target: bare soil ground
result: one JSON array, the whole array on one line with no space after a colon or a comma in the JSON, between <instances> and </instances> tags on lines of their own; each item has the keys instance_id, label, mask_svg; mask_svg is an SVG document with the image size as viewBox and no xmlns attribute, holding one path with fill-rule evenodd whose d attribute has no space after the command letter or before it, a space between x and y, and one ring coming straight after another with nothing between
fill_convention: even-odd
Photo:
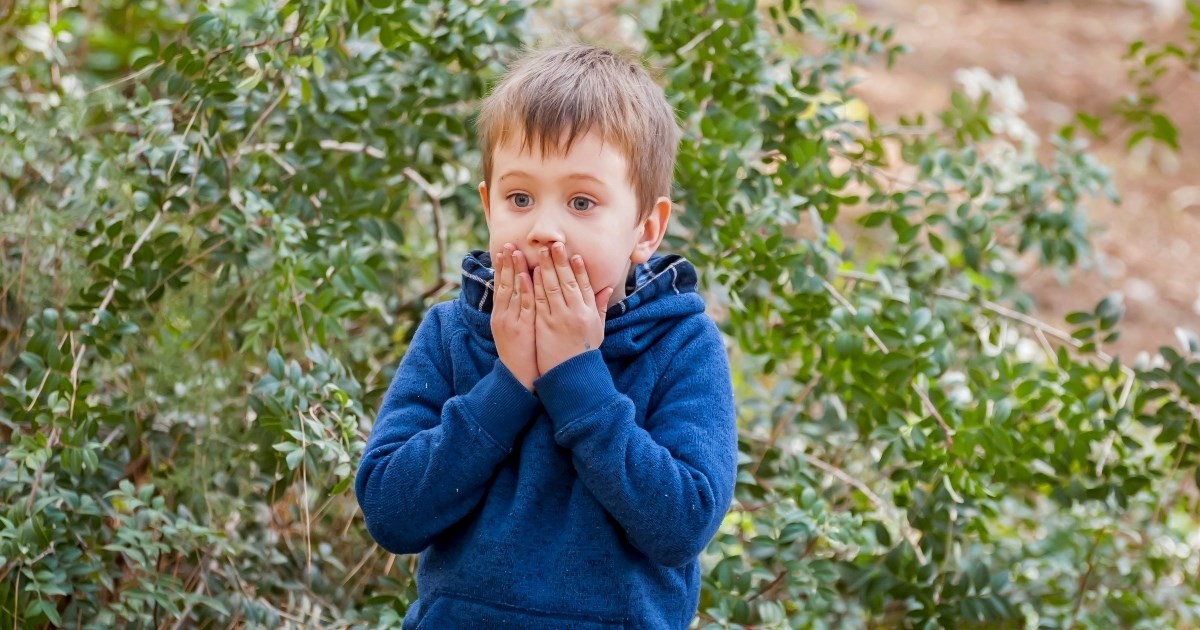
<instances>
[{"instance_id":1,"label":"bare soil ground","mask_svg":"<svg viewBox=\"0 0 1200 630\"><path fill-rule=\"evenodd\" d=\"M1150 42L1185 41L1186 18L1175 19L1159 7L1170 7L1170 1L1052 0L1019 2L996 0L861 0L854 4L865 21L896 26L896 39L914 49L891 70L872 69L858 93L874 114L884 119L945 107L955 83L954 72L961 68L982 67L996 77L1012 75L1022 90L1028 105L1025 120L1042 135L1069 121L1075 111L1099 114L1128 91L1127 64L1120 59L1132 41L1141 38ZM1101 230L1094 239L1095 251L1104 258L1099 268L1073 273L1064 283L1049 270L1030 270L1023 282L1035 297L1040 319L1059 325L1067 312L1091 309L1107 293L1120 290L1127 306L1122 337L1110 350L1130 361L1139 350L1153 351L1162 345L1177 346L1174 330L1177 325L1200 331L1200 77L1177 67L1163 79L1164 110L1179 127L1182 150L1175 154L1160 149L1126 151L1122 138L1092 145L1097 156L1111 168L1123 203L1116 206L1097 200L1090 218Z\"/></svg>"}]
</instances>

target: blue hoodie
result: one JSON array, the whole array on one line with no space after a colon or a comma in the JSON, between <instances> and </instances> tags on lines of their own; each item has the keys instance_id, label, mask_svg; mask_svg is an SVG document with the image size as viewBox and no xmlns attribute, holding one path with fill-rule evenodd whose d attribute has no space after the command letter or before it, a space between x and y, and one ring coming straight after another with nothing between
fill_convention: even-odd
<instances>
[{"instance_id":1,"label":"blue hoodie","mask_svg":"<svg viewBox=\"0 0 1200 630\"><path fill-rule=\"evenodd\" d=\"M525 630L638 628L687 629L697 610L700 586L699 556L717 530L731 502L736 472L737 436L733 395L725 346L696 289L696 269L679 255L656 255L631 273L626 298L609 309L602 346L569 359L535 380L535 394L525 389L498 359L490 328L493 274L488 253L476 251L465 257L460 299L433 306L422 321L385 395L356 477L355 490L370 535L394 554L419 553L418 599L407 611L403 629L510 628Z\"/></svg>"}]
</instances>

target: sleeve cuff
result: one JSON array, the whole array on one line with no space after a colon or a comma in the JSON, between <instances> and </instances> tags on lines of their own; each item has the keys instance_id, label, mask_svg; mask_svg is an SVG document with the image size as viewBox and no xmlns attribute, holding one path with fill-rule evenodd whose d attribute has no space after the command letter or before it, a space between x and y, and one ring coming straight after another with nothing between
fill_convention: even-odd
<instances>
[{"instance_id":1,"label":"sleeve cuff","mask_svg":"<svg viewBox=\"0 0 1200 630\"><path fill-rule=\"evenodd\" d=\"M532 417L539 400L518 381L498 357L492 371L477 383L473 389L462 400L464 407L472 419L503 449L510 451L515 442L516 436Z\"/></svg>"},{"instance_id":2,"label":"sleeve cuff","mask_svg":"<svg viewBox=\"0 0 1200 630\"><path fill-rule=\"evenodd\" d=\"M558 365L534 381L534 388L551 419L556 432L576 420L584 417L613 400L619 393L603 360L600 350L595 349L580 354Z\"/></svg>"}]
</instances>

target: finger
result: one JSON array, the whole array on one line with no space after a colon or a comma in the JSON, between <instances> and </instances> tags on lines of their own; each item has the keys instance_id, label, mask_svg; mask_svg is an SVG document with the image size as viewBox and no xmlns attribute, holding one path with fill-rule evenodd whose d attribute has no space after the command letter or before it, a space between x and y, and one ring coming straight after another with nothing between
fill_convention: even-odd
<instances>
[{"instance_id":1,"label":"finger","mask_svg":"<svg viewBox=\"0 0 1200 630\"><path fill-rule=\"evenodd\" d=\"M553 244L552 251L552 259L563 295L564 303L570 306L575 307L582 306L585 302L580 292L580 287L573 269L565 253L565 247L561 242Z\"/></svg>"},{"instance_id":2,"label":"finger","mask_svg":"<svg viewBox=\"0 0 1200 630\"><path fill-rule=\"evenodd\" d=\"M564 299L558 276L552 262L549 248L543 247L540 251L540 276L546 298L552 313L556 310L565 309L567 305Z\"/></svg>"},{"instance_id":3,"label":"finger","mask_svg":"<svg viewBox=\"0 0 1200 630\"><path fill-rule=\"evenodd\" d=\"M529 268L529 264L525 258L523 253L515 247L512 251L512 262L514 262L515 270L517 275L526 274L530 274Z\"/></svg>"},{"instance_id":4,"label":"finger","mask_svg":"<svg viewBox=\"0 0 1200 630\"><path fill-rule=\"evenodd\" d=\"M616 289L610 287L602 291L598 296L596 307L602 323L606 322L608 303Z\"/></svg>"},{"instance_id":5,"label":"finger","mask_svg":"<svg viewBox=\"0 0 1200 630\"><path fill-rule=\"evenodd\" d=\"M514 305L520 307L524 299L520 292L523 282L528 281L529 300L532 302L533 296L533 289L528 270L528 266L521 250L514 247L510 262L512 266L514 289Z\"/></svg>"},{"instance_id":6,"label":"finger","mask_svg":"<svg viewBox=\"0 0 1200 630\"><path fill-rule=\"evenodd\" d=\"M552 313L549 301L546 294L541 266L535 266L533 272L532 282L534 290L535 308L538 313L548 315Z\"/></svg>"},{"instance_id":7,"label":"finger","mask_svg":"<svg viewBox=\"0 0 1200 630\"><path fill-rule=\"evenodd\" d=\"M523 322L534 319L536 310L535 299L535 293L533 283L528 273L522 271L518 276L517 281L519 296L519 320Z\"/></svg>"},{"instance_id":8,"label":"finger","mask_svg":"<svg viewBox=\"0 0 1200 630\"><path fill-rule=\"evenodd\" d=\"M582 256L576 255L571 258L571 263L583 304L589 308L596 308L596 297L592 290L591 285Z\"/></svg>"},{"instance_id":9,"label":"finger","mask_svg":"<svg viewBox=\"0 0 1200 630\"><path fill-rule=\"evenodd\" d=\"M517 276L519 272L516 265L516 258L517 252L513 246L509 244L505 249L505 280L510 290L509 298L506 304L510 309L519 298L517 280Z\"/></svg>"},{"instance_id":10,"label":"finger","mask_svg":"<svg viewBox=\"0 0 1200 630\"><path fill-rule=\"evenodd\" d=\"M503 251L493 253L494 285L495 293L493 303L493 315L502 314L507 307L509 301L506 294L511 291L511 284L505 282L504 277L505 260L506 258Z\"/></svg>"}]
</instances>

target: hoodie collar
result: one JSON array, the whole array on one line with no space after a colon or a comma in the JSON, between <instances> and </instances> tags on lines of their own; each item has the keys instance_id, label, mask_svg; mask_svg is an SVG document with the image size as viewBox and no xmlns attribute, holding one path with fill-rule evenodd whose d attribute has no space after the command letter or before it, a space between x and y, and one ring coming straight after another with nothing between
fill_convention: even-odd
<instances>
[{"instance_id":1,"label":"hoodie collar","mask_svg":"<svg viewBox=\"0 0 1200 630\"><path fill-rule=\"evenodd\" d=\"M704 304L697 291L697 274L694 266L678 254L654 254L647 262L633 267L626 281L626 297L609 308L605 328L605 339L601 349L605 354L614 355L639 352L656 338L657 334L647 337L647 333L665 320L669 320L704 311ZM490 315L493 306L494 276L489 252L474 249L464 257L462 267L462 288L459 298L464 316L475 331L491 344Z\"/></svg>"}]
</instances>

